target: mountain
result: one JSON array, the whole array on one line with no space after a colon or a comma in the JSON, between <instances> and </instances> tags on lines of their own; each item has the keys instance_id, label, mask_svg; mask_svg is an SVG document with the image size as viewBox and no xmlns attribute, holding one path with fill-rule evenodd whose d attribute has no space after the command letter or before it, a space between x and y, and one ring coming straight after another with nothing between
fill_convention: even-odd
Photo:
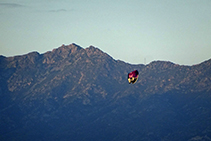
<instances>
[{"instance_id":1,"label":"mountain","mask_svg":"<svg viewBox=\"0 0 211 141\"><path fill-rule=\"evenodd\" d=\"M109 55L95 47L91 46L85 49L75 44L65 45L51 51L41 54L35 51L25 55L10 57L0 56L0 140L138 140L191 140L211 140L211 59L197 65L189 66L184 66L164 61L154 61L147 65L133 65L119 60L115 60ZM127 79L127 73L135 69L139 70L139 80L134 84L128 84Z\"/></svg>"}]
</instances>

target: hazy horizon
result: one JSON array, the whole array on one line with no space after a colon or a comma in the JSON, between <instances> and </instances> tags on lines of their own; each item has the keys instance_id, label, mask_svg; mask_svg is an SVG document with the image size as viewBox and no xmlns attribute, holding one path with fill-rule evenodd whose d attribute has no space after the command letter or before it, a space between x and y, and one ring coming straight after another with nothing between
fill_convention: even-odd
<instances>
[{"instance_id":1,"label":"hazy horizon","mask_svg":"<svg viewBox=\"0 0 211 141\"><path fill-rule=\"evenodd\" d=\"M65 0L58 1L54 0L49 1L45 0L41 1L15 0L0 0L0 18L2 19L0 23L0 40L0 55L8 56L22 55L34 51L41 53L47 52L59 47L63 44L67 45L73 43L85 48L91 45L97 47L114 58L133 64L142 64L151 62L156 60L169 61L182 65L191 65L198 64L211 58L210 54L211 50L211 44L210 40L211 36L211 8L211 1L207 0L197 1L199 0L189 0L185 1L179 0L172 1L158 0L143 1L135 0L114 0L102 1L94 0L88 1L82 0L78 1L74 0L69 1Z\"/></svg>"}]
</instances>

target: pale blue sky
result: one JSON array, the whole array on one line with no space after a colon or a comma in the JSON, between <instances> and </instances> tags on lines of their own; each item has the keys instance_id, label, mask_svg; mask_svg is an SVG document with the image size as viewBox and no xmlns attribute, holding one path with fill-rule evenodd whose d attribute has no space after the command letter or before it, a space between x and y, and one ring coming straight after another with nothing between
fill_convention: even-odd
<instances>
[{"instance_id":1,"label":"pale blue sky","mask_svg":"<svg viewBox=\"0 0 211 141\"><path fill-rule=\"evenodd\" d=\"M110 55L115 59L119 59L134 64L143 64L146 57L146 63L156 60L163 60L172 62L183 65L191 65L200 63L211 58L211 0L0 0L0 54L6 56L22 55L34 51L41 53L47 52L64 44L67 45L73 43L77 44L84 48L88 47L92 45L99 48Z\"/></svg>"}]
</instances>

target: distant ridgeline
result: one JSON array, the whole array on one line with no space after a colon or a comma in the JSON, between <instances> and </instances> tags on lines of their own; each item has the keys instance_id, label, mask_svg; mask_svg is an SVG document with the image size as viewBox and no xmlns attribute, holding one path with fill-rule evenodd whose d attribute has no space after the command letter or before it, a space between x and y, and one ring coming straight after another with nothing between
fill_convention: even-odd
<instances>
[{"instance_id":1,"label":"distant ridgeline","mask_svg":"<svg viewBox=\"0 0 211 141\"><path fill-rule=\"evenodd\" d=\"M119 60L114 60L111 56L92 46L85 49L75 44L65 45L51 51L41 54L34 52L24 55L12 57L8 57L0 56L0 140L138 140L176 140L211 140L211 59L200 64L192 66L183 66L163 61L156 61L146 65L141 64L137 65L129 64ZM134 70L139 70L139 77L136 83L130 86L128 82L128 73Z\"/></svg>"}]
</instances>

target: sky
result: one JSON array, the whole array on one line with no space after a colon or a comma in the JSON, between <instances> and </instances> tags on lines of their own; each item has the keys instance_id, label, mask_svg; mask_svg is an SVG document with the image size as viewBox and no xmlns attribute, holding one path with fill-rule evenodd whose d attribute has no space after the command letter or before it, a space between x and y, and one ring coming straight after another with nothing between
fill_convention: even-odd
<instances>
[{"instance_id":1,"label":"sky","mask_svg":"<svg viewBox=\"0 0 211 141\"><path fill-rule=\"evenodd\" d=\"M153 61L161 60L164 61L170 61L176 64L185 65L195 65L211 58L211 0L0 0L0 55L8 56L22 55L34 51L41 53L47 52L59 47L63 44L67 45L74 43L84 48L86 48L92 45L102 50L117 60L121 60L133 64L147 64Z\"/></svg>"}]
</instances>

